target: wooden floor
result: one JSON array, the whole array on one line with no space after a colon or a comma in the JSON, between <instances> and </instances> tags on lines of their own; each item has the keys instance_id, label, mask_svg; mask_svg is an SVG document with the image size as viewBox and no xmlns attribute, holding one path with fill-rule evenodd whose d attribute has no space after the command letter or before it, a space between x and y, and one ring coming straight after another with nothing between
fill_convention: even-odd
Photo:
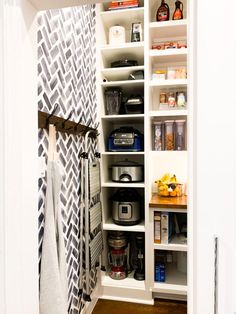
<instances>
[{"instance_id":1,"label":"wooden floor","mask_svg":"<svg viewBox=\"0 0 236 314\"><path fill-rule=\"evenodd\" d=\"M97 303L92 313L93 314L142 314L146 313L153 314L187 314L187 304L184 302L169 301L161 300L156 300L154 306L123 302L114 301L106 300L102 300L100 299Z\"/></svg>"}]
</instances>

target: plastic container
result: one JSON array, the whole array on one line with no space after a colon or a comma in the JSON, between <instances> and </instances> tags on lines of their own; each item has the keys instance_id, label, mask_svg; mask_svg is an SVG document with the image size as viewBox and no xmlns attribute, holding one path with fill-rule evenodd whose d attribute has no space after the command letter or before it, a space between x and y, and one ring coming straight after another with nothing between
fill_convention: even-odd
<instances>
[{"instance_id":1,"label":"plastic container","mask_svg":"<svg viewBox=\"0 0 236 314\"><path fill-rule=\"evenodd\" d=\"M174 109L176 106L176 93L174 92L169 92L168 95L168 105L169 109Z\"/></svg>"},{"instance_id":2,"label":"plastic container","mask_svg":"<svg viewBox=\"0 0 236 314\"><path fill-rule=\"evenodd\" d=\"M168 121L165 121L165 150L174 150L174 121L170 120L166 120Z\"/></svg>"},{"instance_id":3,"label":"plastic container","mask_svg":"<svg viewBox=\"0 0 236 314\"><path fill-rule=\"evenodd\" d=\"M154 144L154 150L157 151L161 151L162 149L162 123L160 122L154 122L153 125L153 130L154 136L153 140Z\"/></svg>"},{"instance_id":4,"label":"plastic container","mask_svg":"<svg viewBox=\"0 0 236 314\"><path fill-rule=\"evenodd\" d=\"M116 88L109 89L105 91L105 98L106 110L106 114L111 115L118 115L120 110L122 98L122 93L121 89L116 87Z\"/></svg>"},{"instance_id":5,"label":"plastic container","mask_svg":"<svg viewBox=\"0 0 236 314\"><path fill-rule=\"evenodd\" d=\"M175 144L175 150L179 151L184 150L185 150L185 120L177 120L176 123L176 127Z\"/></svg>"},{"instance_id":6,"label":"plastic container","mask_svg":"<svg viewBox=\"0 0 236 314\"><path fill-rule=\"evenodd\" d=\"M178 91L180 92L177 92L177 104L176 104L178 109L185 109L186 107L186 93L182 91Z\"/></svg>"}]
</instances>

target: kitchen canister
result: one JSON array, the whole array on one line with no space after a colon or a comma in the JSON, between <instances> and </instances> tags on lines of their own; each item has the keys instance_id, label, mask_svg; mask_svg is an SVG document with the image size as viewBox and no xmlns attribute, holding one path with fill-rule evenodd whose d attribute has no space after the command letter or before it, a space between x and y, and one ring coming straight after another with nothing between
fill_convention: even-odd
<instances>
[{"instance_id":1,"label":"kitchen canister","mask_svg":"<svg viewBox=\"0 0 236 314\"><path fill-rule=\"evenodd\" d=\"M117 45L125 43L125 28L121 26L117 25L115 26L110 27L109 32L109 44L113 45Z\"/></svg>"}]
</instances>

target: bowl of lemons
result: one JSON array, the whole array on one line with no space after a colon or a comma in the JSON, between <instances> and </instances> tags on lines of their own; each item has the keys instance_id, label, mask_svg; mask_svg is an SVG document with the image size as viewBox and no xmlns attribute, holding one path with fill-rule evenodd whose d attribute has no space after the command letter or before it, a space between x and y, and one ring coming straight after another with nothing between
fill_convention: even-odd
<instances>
[{"instance_id":1,"label":"bowl of lemons","mask_svg":"<svg viewBox=\"0 0 236 314\"><path fill-rule=\"evenodd\" d=\"M157 184L157 192L159 196L168 197L178 197L182 196L183 192L183 184L179 183L176 177L176 175L171 175L168 173L166 173L158 180L154 182Z\"/></svg>"}]
</instances>

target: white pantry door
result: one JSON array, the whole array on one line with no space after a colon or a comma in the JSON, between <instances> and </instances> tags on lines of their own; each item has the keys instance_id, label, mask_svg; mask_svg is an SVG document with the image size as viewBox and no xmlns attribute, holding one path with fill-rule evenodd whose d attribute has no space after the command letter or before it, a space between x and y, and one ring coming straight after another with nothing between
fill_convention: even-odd
<instances>
[{"instance_id":1,"label":"white pantry door","mask_svg":"<svg viewBox=\"0 0 236 314\"><path fill-rule=\"evenodd\" d=\"M197 225L196 234L197 245L195 249L197 264L196 280L197 288L195 296L195 313L200 314L232 314L236 313L235 301L236 297L236 278L235 274L236 264L236 230L235 226L236 222L236 53L236 38L235 34L236 24L235 14L236 10L236 0L223 1L211 0L197 0L197 101L195 102L197 114L197 134L196 145L197 153L196 158L197 162L196 169L197 191L196 221ZM218 312L214 312L214 236L218 237L219 244L218 251Z\"/></svg>"}]
</instances>

